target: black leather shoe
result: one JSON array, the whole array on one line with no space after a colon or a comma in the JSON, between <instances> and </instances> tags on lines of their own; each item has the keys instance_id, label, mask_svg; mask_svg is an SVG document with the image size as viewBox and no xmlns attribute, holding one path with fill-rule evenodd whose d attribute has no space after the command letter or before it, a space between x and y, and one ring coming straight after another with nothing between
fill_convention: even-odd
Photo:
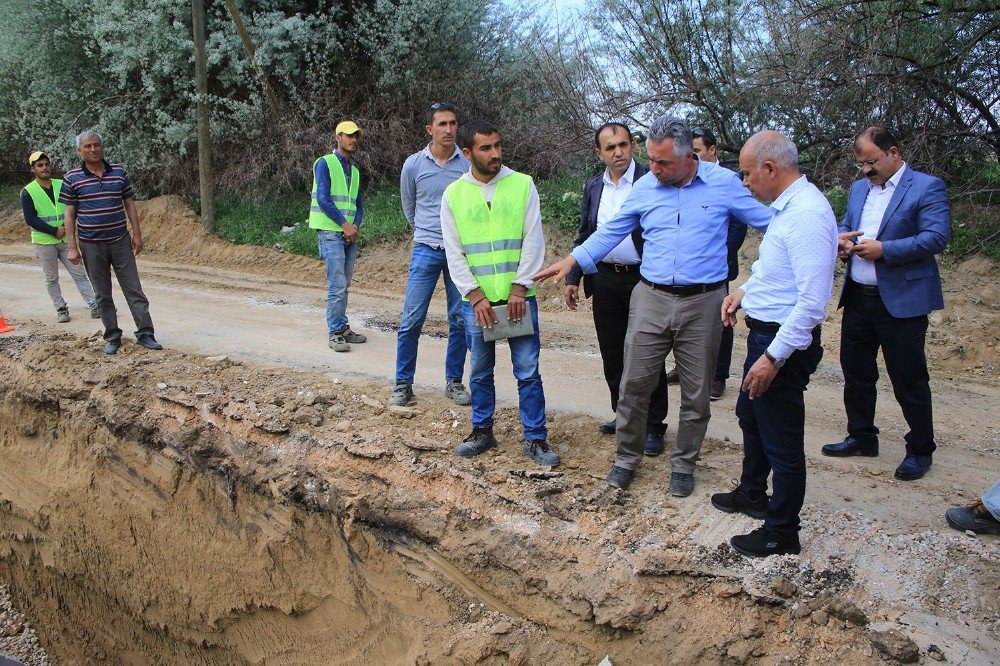
<instances>
[{"instance_id":1,"label":"black leather shoe","mask_svg":"<svg viewBox=\"0 0 1000 666\"><path fill-rule=\"evenodd\" d=\"M797 535L786 537L769 531L761 527L748 534L733 536L730 541L733 548L738 552L744 555L756 557L764 557L772 555L799 554L801 550L799 539Z\"/></svg>"},{"instance_id":2,"label":"black leather shoe","mask_svg":"<svg viewBox=\"0 0 1000 666\"><path fill-rule=\"evenodd\" d=\"M119 351L121 344L120 340L113 340L111 341L107 341L104 347L104 353L108 355L114 355Z\"/></svg>"},{"instance_id":3,"label":"black leather shoe","mask_svg":"<svg viewBox=\"0 0 1000 666\"><path fill-rule=\"evenodd\" d=\"M821 450L823 455L835 457L862 456L871 457L878 456L878 443L864 442L848 436L843 442L834 444L824 445Z\"/></svg>"},{"instance_id":4,"label":"black leather shoe","mask_svg":"<svg viewBox=\"0 0 1000 666\"><path fill-rule=\"evenodd\" d=\"M907 454L904 458L903 462L898 466L895 472L895 478L902 480L915 480L923 477L932 464L932 457L919 455Z\"/></svg>"},{"instance_id":5,"label":"black leather shoe","mask_svg":"<svg viewBox=\"0 0 1000 666\"><path fill-rule=\"evenodd\" d=\"M660 455L665 451L664 435L663 433L647 432L644 453L646 456L655 457Z\"/></svg>"},{"instance_id":6,"label":"black leather shoe","mask_svg":"<svg viewBox=\"0 0 1000 666\"><path fill-rule=\"evenodd\" d=\"M616 432L616 419L613 419L608 422L601 424L599 427L599 431L603 434L614 435Z\"/></svg>"},{"instance_id":7,"label":"black leather shoe","mask_svg":"<svg viewBox=\"0 0 1000 666\"><path fill-rule=\"evenodd\" d=\"M149 349L154 350L162 350L163 348L161 344L157 342L152 335L145 335L137 338L137 344Z\"/></svg>"},{"instance_id":8,"label":"black leather shoe","mask_svg":"<svg viewBox=\"0 0 1000 666\"><path fill-rule=\"evenodd\" d=\"M610 486L624 490L628 489L635 472L616 465L613 466L606 479L606 483Z\"/></svg>"}]
</instances>

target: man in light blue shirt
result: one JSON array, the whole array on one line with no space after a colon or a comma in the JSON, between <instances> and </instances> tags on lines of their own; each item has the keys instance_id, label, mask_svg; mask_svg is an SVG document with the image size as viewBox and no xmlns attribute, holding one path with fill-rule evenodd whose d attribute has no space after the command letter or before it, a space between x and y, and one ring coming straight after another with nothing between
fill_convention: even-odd
<instances>
[{"instance_id":1,"label":"man in light blue shirt","mask_svg":"<svg viewBox=\"0 0 1000 666\"><path fill-rule=\"evenodd\" d=\"M740 153L740 169L746 186L760 201L771 201L772 220L763 239L749 281L725 299L721 312L724 325L735 326L737 309L743 306L749 331L742 389L735 409L745 438L742 476L735 491L712 495L713 506L727 513L741 512L764 521L763 526L745 535L732 536L731 543L735 550L750 557L800 553L799 514L804 500L806 484L806 466L804 448L804 391L823 354L819 331L831 293L838 241L836 217L824 195L799 172L797 147L778 132L763 131L752 136ZM773 473L773 497L766 495L768 475Z\"/></svg>"},{"instance_id":2,"label":"man in light blue shirt","mask_svg":"<svg viewBox=\"0 0 1000 666\"><path fill-rule=\"evenodd\" d=\"M726 241L730 218L764 230L772 217L769 209L756 201L742 186L738 175L720 166L700 161L693 151L691 130L683 120L663 115L651 124L647 146L651 172L637 180L618 213L566 258L534 276L536 282L552 277L561 280L577 264L587 273L637 227L641 227L644 246L640 267L640 284L632 291L623 375L617 413L617 455L606 482L613 487L626 489L643 457L649 401L667 354L673 349L681 387L680 423L671 456L670 494L680 497L692 494L694 487L694 470L710 416L710 390L721 334L718 318L728 274Z\"/></svg>"},{"instance_id":3,"label":"man in light blue shirt","mask_svg":"<svg viewBox=\"0 0 1000 666\"><path fill-rule=\"evenodd\" d=\"M446 102L437 102L428 109L426 130L431 138L430 144L405 160L400 177L400 189L403 212L414 233L413 250L400 328L398 333L395 385L389 400L390 405L404 406L414 402L413 386L419 339L439 276L443 273L447 305L449 331L445 363L445 395L461 406L470 404L470 394L462 383L467 350L464 324L461 307L462 297L450 276L442 235L440 215L441 200L446 187L459 178L469 169L469 163L456 145L458 126L456 107Z\"/></svg>"}]
</instances>

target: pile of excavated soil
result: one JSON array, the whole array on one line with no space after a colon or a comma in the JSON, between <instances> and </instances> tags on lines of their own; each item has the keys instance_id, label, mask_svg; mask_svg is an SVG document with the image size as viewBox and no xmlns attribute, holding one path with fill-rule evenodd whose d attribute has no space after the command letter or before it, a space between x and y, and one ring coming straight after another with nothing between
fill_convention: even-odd
<instances>
[{"instance_id":1,"label":"pile of excavated soil","mask_svg":"<svg viewBox=\"0 0 1000 666\"><path fill-rule=\"evenodd\" d=\"M612 663L881 663L943 653L950 662L985 663L1000 656L1000 610L997 606L998 543L949 532L899 530L861 512L810 506L805 515L803 556L748 560L734 555L721 536L707 540L689 502L668 497L663 481L640 483L626 494L604 486L608 442L594 433L595 418L550 414L551 441L565 462L558 470L541 470L520 455L514 408L498 411L499 452L468 461L450 452L468 429L468 413L440 397L423 397L418 408L389 408L376 398L385 388L362 381L343 382L322 374L261 367L220 358L126 346L115 358L99 354L100 340L43 335L28 328L0 340L0 568L19 606L27 611L55 663L171 662L182 663L596 663L609 654ZM721 485L714 467L734 468L739 454L728 442L708 441L701 481ZM847 477L820 467L809 472L820 485L842 484ZM752 521L722 516L726 534Z\"/></svg>"}]
</instances>

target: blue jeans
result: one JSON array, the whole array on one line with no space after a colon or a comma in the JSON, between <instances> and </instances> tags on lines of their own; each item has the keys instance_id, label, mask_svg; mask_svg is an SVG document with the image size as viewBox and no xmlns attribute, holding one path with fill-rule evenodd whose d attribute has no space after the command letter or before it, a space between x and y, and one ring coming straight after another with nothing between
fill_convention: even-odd
<instances>
[{"instance_id":1,"label":"blue jeans","mask_svg":"<svg viewBox=\"0 0 1000 666\"><path fill-rule=\"evenodd\" d=\"M530 312L535 331L533 335L508 338L510 348L514 375L517 380L520 416L525 439L547 439L544 395L539 369L540 341L538 331L538 312L535 297L528 297L525 303ZM488 428L494 425L495 399L494 370L495 362L495 341L484 341L481 327L476 322L471 304L464 300L462 307L467 340L470 353L470 388L472 407L472 424L474 428Z\"/></svg>"},{"instance_id":2,"label":"blue jeans","mask_svg":"<svg viewBox=\"0 0 1000 666\"><path fill-rule=\"evenodd\" d=\"M427 315L428 309L439 276L443 271L449 326L448 342L445 363L445 382L461 381L464 371L465 359L468 348L466 340L465 325L462 314L462 297L450 277L445 250L433 248L423 243L414 243L400 329L397 337L396 382L414 383L419 338Z\"/></svg>"},{"instance_id":3,"label":"blue jeans","mask_svg":"<svg viewBox=\"0 0 1000 666\"><path fill-rule=\"evenodd\" d=\"M736 411L743 434L744 450L743 468L739 489L751 493L766 492L768 475L773 472L773 495L769 502L764 523L765 529L789 537L798 533L800 523L799 516L806 490L806 463L804 449L804 392L823 355L818 328L809 348L793 352L765 392L750 401L748 391L740 391ZM775 337L775 333L751 330L748 336L744 377Z\"/></svg>"},{"instance_id":4,"label":"blue jeans","mask_svg":"<svg viewBox=\"0 0 1000 666\"><path fill-rule=\"evenodd\" d=\"M325 263L327 271L328 289L326 316L329 333L339 333L349 327L347 314L348 290L353 276L357 254L357 242L346 243L341 232L321 230L318 233L318 248L320 257Z\"/></svg>"}]
</instances>

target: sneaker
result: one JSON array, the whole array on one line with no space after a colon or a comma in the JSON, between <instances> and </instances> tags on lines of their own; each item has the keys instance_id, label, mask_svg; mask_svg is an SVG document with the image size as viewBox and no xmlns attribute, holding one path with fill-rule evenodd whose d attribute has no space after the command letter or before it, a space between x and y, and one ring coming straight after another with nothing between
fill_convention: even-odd
<instances>
[{"instance_id":1,"label":"sneaker","mask_svg":"<svg viewBox=\"0 0 1000 666\"><path fill-rule=\"evenodd\" d=\"M462 444L458 445L455 449L455 453L462 457L473 457L498 446L498 444L492 432L492 427L486 428L475 428Z\"/></svg>"},{"instance_id":2,"label":"sneaker","mask_svg":"<svg viewBox=\"0 0 1000 666\"><path fill-rule=\"evenodd\" d=\"M602 434L613 435L616 433L616 418L612 418L614 419L600 425L599 430Z\"/></svg>"},{"instance_id":3,"label":"sneaker","mask_svg":"<svg viewBox=\"0 0 1000 666\"><path fill-rule=\"evenodd\" d=\"M468 391L461 381L450 381L446 383L445 392L446 397L450 399L457 404L464 406L471 404L471 397Z\"/></svg>"},{"instance_id":4,"label":"sneaker","mask_svg":"<svg viewBox=\"0 0 1000 666\"><path fill-rule=\"evenodd\" d=\"M339 332L348 344L361 344L367 342L367 337L366 335L353 332L349 327L348 327Z\"/></svg>"},{"instance_id":5,"label":"sneaker","mask_svg":"<svg viewBox=\"0 0 1000 666\"><path fill-rule=\"evenodd\" d=\"M1000 523L986 508L981 500L969 506L949 508L945 515L948 524L955 529L962 531L971 531L978 534L1000 534Z\"/></svg>"},{"instance_id":6,"label":"sneaker","mask_svg":"<svg viewBox=\"0 0 1000 666\"><path fill-rule=\"evenodd\" d=\"M770 498L766 493L756 493L752 496L739 488L737 483L736 489L731 492L713 494L711 498L712 505L719 510L728 513L742 513L756 519L764 519Z\"/></svg>"},{"instance_id":7,"label":"sneaker","mask_svg":"<svg viewBox=\"0 0 1000 666\"><path fill-rule=\"evenodd\" d=\"M101 314L100 307L96 304L92 305L94 306L90 306L90 317L93 319L101 319Z\"/></svg>"},{"instance_id":8,"label":"sneaker","mask_svg":"<svg viewBox=\"0 0 1000 666\"><path fill-rule=\"evenodd\" d=\"M675 384L679 383L679 374L676 367L669 370L666 374L666 380L667 384Z\"/></svg>"},{"instance_id":9,"label":"sneaker","mask_svg":"<svg viewBox=\"0 0 1000 666\"><path fill-rule=\"evenodd\" d=\"M162 350L163 348L161 344L157 342L152 335L145 335L138 338L137 341L138 344L146 348L153 350Z\"/></svg>"},{"instance_id":10,"label":"sneaker","mask_svg":"<svg viewBox=\"0 0 1000 666\"><path fill-rule=\"evenodd\" d=\"M68 308L65 307L57 309L57 323L67 323L71 321L69 313Z\"/></svg>"},{"instance_id":11,"label":"sneaker","mask_svg":"<svg viewBox=\"0 0 1000 666\"><path fill-rule=\"evenodd\" d=\"M715 401L720 400L724 395L726 384L726 380L722 379L713 379L710 392L710 400Z\"/></svg>"},{"instance_id":12,"label":"sneaker","mask_svg":"<svg viewBox=\"0 0 1000 666\"><path fill-rule=\"evenodd\" d=\"M670 494L675 497L686 497L692 494L694 489L695 483L693 474L672 472L669 487Z\"/></svg>"},{"instance_id":13,"label":"sneaker","mask_svg":"<svg viewBox=\"0 0 1000 666\"><path fill-rule=\"evenodd\" d=\"M646 456L655 457L660 455L665 451L664 433L655 432L651 431L647 431L645 443L644 454Z\"/></svg>"},{"instance_id":14,"label":"sneaker","mask_svg":"<svg viewBox=\"0 0 1000 666\"><path fill-rule=\"evenodd\" d=\"M606 478L606 485L623 490L627 490L631 482L634 475L634 471L615 465L614 465Z\"/></svg>"},{"instance_id":15,"label":"sneaker","mask_svg":"<svg viewBox=\"0 0 1000 666\"><path fill-rule=\"evenodd\" d=\"M329 341L328 346L336 352L350 352L350 345L343 334L337 333L331 333L329 336Z\"/></svg>"},{"instance_id":16,"label":"sneaker","mask_svg":"<svg viewBox=\"0 0 1000 666\"><path fill-rule=\"evenodd\" d=\"M733 536L730 540L732 547L738 552L744 555L756 557L764 557L772 555L799 554L801 550L798 534L791 536L782 536L769 531L762 527L754 530L750 534Z\"/></svg>"},{"instance_id":17,"label":"sneaker","mask_svg":"<svg viewBox=\"0 0 1000 666\"><path fill-rule=\"evenodd\" d=\"M393 390L388 402L389 406L406 406L414 402L414 394L412 388L412 384L404 382L396 382Z\"/></svg>"},{"instance_id":18,"label":"sneaker","mask_svg":"<svg viewBox=\"0 0 1000 666\"><path fill-rule=\"evenodd\" d=\"M110 355L114 355L119 351L121 344L120 340L112 340L106 342L103 350L105 354Z\"/></svg>"},{"instance_id":19,"label":"sneaker","mask_svg":"<svg viewBox=\"0 0 1000 666\"><path fill-rule=\"evenodd\" d=\"M542 466L553 467L557 466L561 463L561 459L556 453L552 451L546 439L535 439L531 440L526 440L522 450L523 454L531 458L538 464Z\"/></svg>"}]
</instances>

